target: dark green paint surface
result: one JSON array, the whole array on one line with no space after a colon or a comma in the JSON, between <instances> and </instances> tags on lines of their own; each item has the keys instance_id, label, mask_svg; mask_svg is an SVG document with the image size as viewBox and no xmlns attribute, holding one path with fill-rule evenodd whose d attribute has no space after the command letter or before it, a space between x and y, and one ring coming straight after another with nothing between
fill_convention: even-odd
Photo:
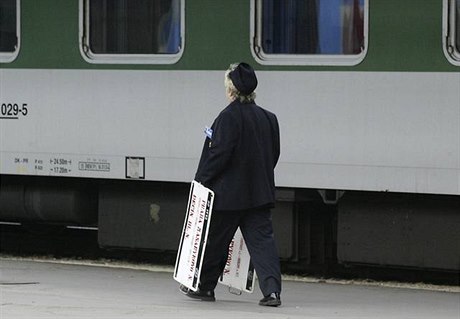
<instances>
[{"instance_id":1,"label":"dark green paint surface","mask_svg":"<svg viewBox=\"0 0 460 319\"><path fill-rule=\"evenodd\" d=\"M181 59L173 65L93 64L86 62L80 54L79 45L79 0L21 0L21 47L17 59L11 63L0 64L1 68L105 69L122 69L223 70L231 63L238 61L246 61L253 64L256 69L287 70L368 71L414 71L418 72L443 71L459 72L459 67L451 65L444 55L442 47L442 0L369 0L369 31L368 52L363 62L355 66L267 66L259 65L252 56L249 43L250 31L250 0L186 0L185 17L186 21L185 42L185 49Z\"/></svg>"}]
</instances>

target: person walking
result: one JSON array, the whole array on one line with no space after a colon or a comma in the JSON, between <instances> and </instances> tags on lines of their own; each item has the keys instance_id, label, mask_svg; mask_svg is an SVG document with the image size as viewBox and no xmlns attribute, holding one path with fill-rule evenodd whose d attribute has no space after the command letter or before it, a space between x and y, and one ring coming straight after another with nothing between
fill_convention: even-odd
<instances>
[{"instance_id":1,"label":"person walking","mask_svg":"<svg viewBox=\"0 0 460 319\"><path fill-rule=\"evenodd\" d=\"M230 103L216 118L211 128L206 130L206 137L196 175L195 180L214 191L215 195L213 210L198 289L194 292L181 285L181 290L189 297L206 301L215 301L214 290L227 261L229 245L238 227L240 227L259 280L259 286L264 297L260 300L259 305L266 306L280 306L281 280L280 265L272 227L271 210L275 203L274 169L280 156L280 141L278 120L274 114L262 108L255 103L255 89L258 83L255 72L248 63L231 64L225 75L225 83L226 93Z\"/></svg>"}]
</instances>

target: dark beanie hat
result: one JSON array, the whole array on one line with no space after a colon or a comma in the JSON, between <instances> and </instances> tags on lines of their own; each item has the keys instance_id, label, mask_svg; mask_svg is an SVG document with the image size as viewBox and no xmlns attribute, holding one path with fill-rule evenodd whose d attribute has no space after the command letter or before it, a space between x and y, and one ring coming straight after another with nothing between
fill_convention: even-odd
<instances>
[{"instance_id":1,"label":"dark beanie hat","mask_svg":"<svg viewBox=\"0 0 460 319\"><path fill-rule=\"evenodd\" d=\"M233 83L236 89L244 95L248 95L252 93L257 86L258 82L253 68L249 64L242 62L232 71L228 74Z\"/></svg>"}]
</instances>

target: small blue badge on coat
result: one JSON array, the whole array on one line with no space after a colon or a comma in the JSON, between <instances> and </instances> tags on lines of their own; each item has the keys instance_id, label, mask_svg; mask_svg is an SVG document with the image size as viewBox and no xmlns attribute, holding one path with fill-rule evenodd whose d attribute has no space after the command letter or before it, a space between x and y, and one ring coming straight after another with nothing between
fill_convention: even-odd
<instances>
[{"instance_id":1,"label":"small blue badge on coat","mask_svg":"<svg viewBox=\"0 0 460 319\"><path fill-rule=\"evenodd\" d=\"M207 127L206 126L204 132L206 136L210 139L212 139L213 130L211 128Z\"/></svg>"}]
</instances>

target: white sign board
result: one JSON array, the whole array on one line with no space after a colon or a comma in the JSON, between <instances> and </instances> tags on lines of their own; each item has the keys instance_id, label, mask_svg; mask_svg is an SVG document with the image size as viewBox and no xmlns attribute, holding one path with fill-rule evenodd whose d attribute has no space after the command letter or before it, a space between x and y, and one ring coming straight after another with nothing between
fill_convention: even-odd
<instances>
[{"instance_id":1,"label":"white sign board","mask_svg":"<svg viewBox=\"0 0 460 319\"><path fill-rule=\"evenodd\" d=\"M213 192L194 180L191 185L188 204L177 257L174 272L174 279L193 291L197 291L198 287L201 270L209 227L211 219L212 208L214 196Z\"/></svg>"},{"instance_id":2,"label":"white sign board","mask_svg":"<svg viewBox=\"0 0 460 319\"><path fill-rule=\"evenodd\" d=\"M230 287L231 292L235 290L239 292L244 291L250 293L254 292L255 275L255 271L251 261L250 255L241 232L239 227L238 228L232 241L229 246L229 252L227 262L219 281L222 284Z\"/></svg>"}]
</instances>

